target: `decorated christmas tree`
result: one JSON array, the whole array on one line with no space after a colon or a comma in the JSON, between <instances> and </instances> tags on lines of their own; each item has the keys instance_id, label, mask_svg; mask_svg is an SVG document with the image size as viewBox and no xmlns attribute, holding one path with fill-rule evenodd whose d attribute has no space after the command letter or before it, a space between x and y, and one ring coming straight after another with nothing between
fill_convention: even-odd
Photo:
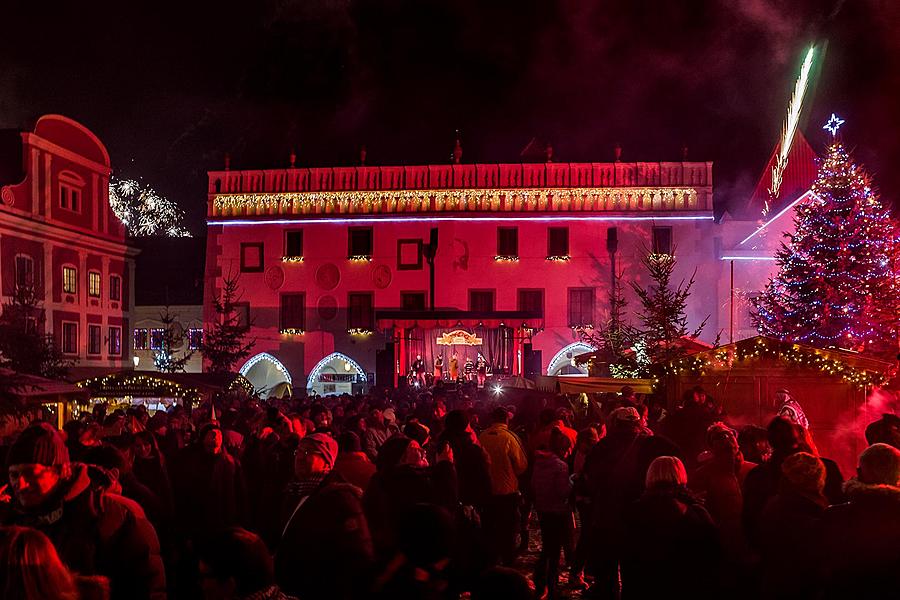
<instances>
[{"instance_id":1,"label":"decorated christmas tree","mask_svg":"<svg viewBox=\"0 0 900 600\"><path fill-rule=\"evenodd\" d=\"M833 115L825 128L832 133L832 141L820 166L810 199L797 204L794 217L795 233L785 235L787 241L775 255L780 270L768 283L765 290L755 301L754 320L760 333L780 339L805 343L820 347L835 347L875 353L896 353L900 300L898 296L897 229L888 210L882 206L869 176L860 165L855 164L836 133L841 121Z\"/></svg>"}]
</instances>

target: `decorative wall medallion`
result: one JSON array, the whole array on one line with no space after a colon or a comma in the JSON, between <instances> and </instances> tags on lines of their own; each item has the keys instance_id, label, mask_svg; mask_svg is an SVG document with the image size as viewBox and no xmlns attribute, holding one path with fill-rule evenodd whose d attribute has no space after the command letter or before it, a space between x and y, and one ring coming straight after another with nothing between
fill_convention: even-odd
<instances>
[{"instance_id":1,"label":"decorative wall medallion","mask_svg":"<svg viewBox=\"0 0 900 600\"><path fill-rule=\"evenodd\" d=\"M386 265L377 265L373 271L373 282L376 288L381 289L385 289L390 285L392 278L391 268Z\"/></svg>"},{"instance_id":2,"label":"decorative wall medallion","mask_svg":"<svg viewBox=\"0 0 900 600\"><path fill-rule=\"evenodd\" d=\"M331 290L337 287L340 281L340 272L337 266L332 263L325 263L316 270L315 278L317 283L322 289Z\"/></svg>"},{"instance_id":3,"label":"decorative wall medallion","mask_svg":"<svg viewBox=\"0 0 900 600\"><path fill-rule=\"evenodd\" d=\"M334 296L329 295L325 295L320 297L317 308L320 319L324 321L329 321L335 318L337 314L338 306L337 301Z\"/></svg>"},{"instance_id":4,"label":"decorative wall medallion","mask_svg":"<svg viewBox=\"0 0 900 600\"><path fill-rule=\"evenodd\" d=\"M284 271L280 265L274 265L267 268L265 272L265 281L269 288L273 290L277 290L281 288L284 282L285 274L284 276Z\"/></svg>"}]
</instances>

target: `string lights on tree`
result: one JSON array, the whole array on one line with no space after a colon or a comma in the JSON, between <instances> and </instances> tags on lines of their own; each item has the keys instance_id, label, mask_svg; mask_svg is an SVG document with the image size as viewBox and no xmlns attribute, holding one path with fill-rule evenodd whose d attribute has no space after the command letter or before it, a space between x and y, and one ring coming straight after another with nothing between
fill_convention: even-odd
<instances>
[{"instance_id":1,"label":"string lights on tree","mask_svg":"<svg viewBox=\"0 0 900 600\"><path fill-rule=\"evenodd\" d=\"M833 114L824 128L831 133L832 139L820 166L810 200L795 207L795 234L785 234L787 241L775 255L780 270L768 283L763 293L755 300L753 318L760 333L778 339L805 343L820 347L835 347L878 354L896 351L898 322L900 315L900 280L897 261L898 229L889 212L880 202L869 175L853 161L837 135L843 121Z\"/></svg>"}]
</instances>

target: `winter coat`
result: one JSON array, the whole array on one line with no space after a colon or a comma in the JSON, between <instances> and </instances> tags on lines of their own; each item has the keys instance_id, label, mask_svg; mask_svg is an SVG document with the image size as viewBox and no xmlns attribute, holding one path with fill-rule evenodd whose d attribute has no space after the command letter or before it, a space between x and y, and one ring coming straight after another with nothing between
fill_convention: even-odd
<instances>
[{"instance_id":1,"label":"winter coat","mask_svg":"<svg viewBox=\"0 0 900 600\"><path fill-rule=\"evenodd\" d=\"M49 537L66 566L82 576L101 575L109 578L112 600L128 600L145 598L162 599L166 598L166 581L157 535L140 506L132 500L108 491L113 482L101 470L78 463L72 463L72 476L60 482L54 495L38 509L26 509L15 502L8 506L3 519L3 524L26 526L38 529Z\"/></svg>"},{"instance_id":2,"label":"winter coat","mask_svg":"<svg viewBox=\"0 0 900 600\"><path fill-rule=\"evenodd\" d=\"M400 524L408 510L415 505L422 503L436 504L444 507L452 514L456 514L458 506L457 477L453 463L442 461L432 467L416 468L407 465L389 468L374 475L362 498L363 505L377 554L382 557L390 557L397 548L397 535L400 529Z\"/></svg>"},{"instance_id":3,"label":"winter coat","mask_svg":"<svg viewBox=\"0 0 900 600\"><path fill-rule=\"evenodd\" d=\"M395 427L390 426L387 424L381 427L370 424L367 429L363 437L363 449L373 463L377 461L378 451L385 441L398 431Z\"/></svg>"},{"instance_id":4,"label":"winter coat","mask_svg":"<svg viewBox=\"0 0 900 600\"><path fill-rule=\"evenodd\" d=\"M698 464L698 456L706 448L706 433L709 426L720 418L711 406L691 401L668 416L660 423L660 433L666 436L681 449L685 464L690 470Z\"/></svg>"},{"instance_id":5,"label":"winter coat","mask_svg":"<svg viewBox=\"0 0 900 600\"><path fill-rule=\"evenodd\" d=\"M756 467L755 463L728 457L714 457L695 470L689 481L689 487L703 499L705 506L719 529L723 545L733 559L738 560L748 559L750 553L745 540L741 519L743 508L742 484L749 472Z\"/></svg>"},{"instance_id":6,"label":"winter coat","mask_svg":"<svg viewBox=\"0 0 900 600\"><path fill-rule=\"evenodd\" d=\"M183 450L176 467L174 481L175 485L176 513L180 532L189 537L212 532L222 528L243 524L246 510L246 491L240 462L223 451L215 455L209 454L198 443Z\"/></svg>"},{"instance_id":7,"label":"winter coat","mask_svg":"<svg viewBox=\"0 0 900 600\"><path fill-rule=\"evenodd\" d=\"M759 548L759 538L758 529L759 517L768 502L776 493L782 480L781 467L787 455L781 456L775 455L767 462L759 465L750 471L745 479L742 491L743 495L742 523L747 541L755 549ZM825 497L829 504L837 504L844 501L844 495L842 491L843 478L837 464L830 459L819 457L825 467L826 477L824 492Z\"/></svg>"},{"instance_id":8,"label":"winter coat","mask_svg":"<svg viewBox=\"0 0 900 600\"><path fill-rule=\"evenodd\" d=\"M626 536L621 549L622 600L649 598L716 598L719 547L717 530L709 514L698 499L682 486L661 486L648 490L625 510Z\"/></svg>"},{"instance_id":9,"label":"winter coat","mask_svg":"<svg viewBox=\"0 0 900 600\"><path fill-rule=\"evenodd\" d=\"M305 600L328 599L342 599L358 597L367 588L373 560L372 542L361 502L361 490L343 481L337 473L331 472L297 509L303 495L288 494L283 512L286 516L283 528L284 533L278 544L275 559L276 580L284 592Z\"/></svg>"},{"instance_id":10,"label":"winter coat","mask_svg":"<svg viewBox=\"0 0 900 600\"><path fill-rule=\"evenodd\" d=\"M844 488L850 502L826 508L823 520L822 574L825 598L870 598L896 596L900 587L900 487L884 485L867 485L854 478L847 481Z\"/></svg>"},{"instance_id":11,"label":"winter coat","mask_svg":"<svg viewBox=\"0 0 900 600\"><path fill-rule=\"evenodd\" d=\"M480 510L484 508L492 493L492 486L489 471L489 460L484 450L471 439L466 432L455 436L446 431L442 436L442 440L447 441L452 448L458 483L459 500L462 504L474 506Z\"/></svg>"},{"instance_id":12,"label":"winter coat","mask_svg":"<svg viewBox=\"0 0 900 600\"><path fill-rule=\"evenodd\" d=\"M557 420L541 428L532 434L528 441L529 456L533 457L536 451L540 449L548 450L551 436L553 428L558 428L570 441L573 448L575 447L577 439L577 431L565 425L562 420Z\"/></svg>"},{"instance_id":13,"label":"winter coat","mask_svg":"<svg viewBox=\"0 0 900 600\"><path fill-rule=\"evenodd\" d=\"M271 548L278 541L283 524L279 511L272 508L282 506L284 491L294 475L294 454L300 439L298 435L291 433L282 439L274 433L262 439L256 436L249 438L241 461L246 482L246 488L254 492L248 496L249 520Z\"/></svg>"},{"instance_id":14,"label":"winter coat","mask_svg":"<svg viewBox=\"0 0 900 600\"><path fill-rule=\"evenodd\" d=\"M527 469L527 459L521 442L516 434L509 430L508 425L501 423L495 423L479 435L479 442L491 461L489 470L492 484L492 494L497 495L507 495L516 493L518 489L518 477Z\"/></svg>"},{"instance_id":15,"label":"winter coat","mask_svg":"<svg viewBox=\"0 0 900 600\"><path fill-rule=\"evenodd\" d=\"M338 454L334 467L334 471L338 473L349 483L358 487L365 492L374 473L375 473L376 467L364 452L342 452Z\"/></svg>"},{"instance_id":16,"label":"winter coat","mask_svg":"<svg viewBox=\"0 0 900 600\"><path fill-rule=\"evenodd\" d=\"M817 577L818 563L818 550L822 541L822 517L825 510L825 499L812 497L791 489L787 484L768 502L759 519L759 546L763 569L762 597L771 599L778 598L797 600L816 597L819 581Z\"/></svg>"},{"instance_id":17,"label":"winter coat","mask_svg":"<svg viewBox=\"0 0 900 600\"><path fill-rule=\"evenodd\" d=\"M535 509L540 513L567 513L571 511L569 501L572 491L572 483L570 479L568 466L565 461L555 454L544 450L538 450L535 455L534 465L531 484Z\"/></svg>"}]
</instances>

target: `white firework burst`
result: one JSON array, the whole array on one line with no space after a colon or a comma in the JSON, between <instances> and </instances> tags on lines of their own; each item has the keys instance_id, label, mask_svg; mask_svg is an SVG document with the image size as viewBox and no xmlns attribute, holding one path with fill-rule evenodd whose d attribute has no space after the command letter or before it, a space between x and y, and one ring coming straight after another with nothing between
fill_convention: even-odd
<instances>
[{"instance_id":1,"label":"white firework burst","mask_svg":"<svg viewBox=\"0 0 900 600\"><path fill-rule=\"evenodd\" d=\"M110 206L114 213L123 223L130 234L137 237L156 236L179 237L190 237L190 233L183 225L184 213L175 203L159 194L149 186L138 180L112 177L109 184L109 194Z\"/></svg>"}]
</instances>

